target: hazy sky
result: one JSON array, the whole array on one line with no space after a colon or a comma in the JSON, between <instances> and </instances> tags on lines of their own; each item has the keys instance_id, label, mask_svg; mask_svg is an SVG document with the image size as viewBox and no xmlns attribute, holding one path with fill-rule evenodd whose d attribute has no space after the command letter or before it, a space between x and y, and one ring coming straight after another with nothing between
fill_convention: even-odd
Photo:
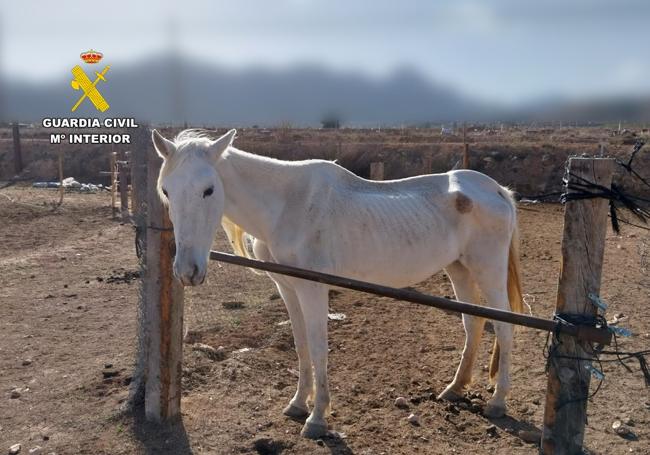
<instances>
[{"instance_id":1,"label":"hazy sky","mask_svg":"<svg viewBox=\"0 0 650 455\"><path fill-rule=\"evenodd\" d=\"M432 81L440 81L467 94L501 102L519 102L553 96L588 97L639 93L650 94L650 0L494 0L490 1L376 0L254 0L158 2L119 1L70 1L0 0L0 66L11 78L48 79L67 77L71 67L79 61L78 54L91 47L104 53L112 65L122 65L170 47L173 35L177 36L176 46L183 52L210 63L231 67L264 66L284 67L299 63L316 63L328 68L384 77L400 67L412 67Z\"/></svg>"}]
</instances>

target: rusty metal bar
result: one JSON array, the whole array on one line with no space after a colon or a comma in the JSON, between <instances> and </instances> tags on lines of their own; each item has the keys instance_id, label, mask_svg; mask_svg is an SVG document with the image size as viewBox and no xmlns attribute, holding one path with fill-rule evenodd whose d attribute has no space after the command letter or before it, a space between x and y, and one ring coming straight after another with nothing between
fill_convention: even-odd
<instances>
[{"instance_id":1,"label":"rusty metal bar","mask_svg":"<svg viewBox=\"0 0 650 455\"><path fill-rule=\"evenodd\" d=\"M588 326L577 326L550 320L508 311L494 309L435 296L426 295L416 291L405 289L399 289L295 267L263 261L250 259L222 252L210 251L210 259L217 261L318 282L335 286L419 304L445 310L452 311L528 327L549 332L558 332L586 341L595 342L606 345L611 343L612 334L608 329Z\"/></svg>"}]
</instances>

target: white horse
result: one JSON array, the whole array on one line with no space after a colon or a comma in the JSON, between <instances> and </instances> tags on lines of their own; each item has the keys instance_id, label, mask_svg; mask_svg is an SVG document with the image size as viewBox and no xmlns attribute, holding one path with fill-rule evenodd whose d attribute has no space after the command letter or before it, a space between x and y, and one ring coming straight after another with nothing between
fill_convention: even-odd
<instances>
[{"instance_id":1,"label":"white horse","mask_svg":"<svg viewBox=\"0 0 650 455\"><path fill-rule=\"evenodd\" d=\"M490 307L521 312L522 304L519 271L516 208L509 191L484 174L468 170L379 182L365 180L332 162L317 160L288 162L250 154L232 147L235 129L214 141L194 130L182 131L172 142L153 130L154 146L164 161L158 180L160 195L168 204L176 240L175 275L185 285L199 285L204 281L210 248L218 225L221 221L237 253L245 254L243 236L245 232L254 237L253 252L260 259L396 287L413 285L444 269L451 279L457 299L478 304L480 290ZM268 274L276 285L289 313L299 364L298 389L283 412L290 417L308 417L302 430L304 436L312 438L323 436L329 430L325 419L330 403L327 374L327 339L328 285L274 274ZM510 324L494 321L496 339L490 367L490 379L496 382L494 393L484 411L485 416L504 416L509 385L510 358L513 341L513 328ZM467 338L455 378L440 395L441 399L458 400L469 383L485 320L477 317L462 315ZM307 401L313 394L313 409L309 414Z\"/></svg>"}]
</instances>

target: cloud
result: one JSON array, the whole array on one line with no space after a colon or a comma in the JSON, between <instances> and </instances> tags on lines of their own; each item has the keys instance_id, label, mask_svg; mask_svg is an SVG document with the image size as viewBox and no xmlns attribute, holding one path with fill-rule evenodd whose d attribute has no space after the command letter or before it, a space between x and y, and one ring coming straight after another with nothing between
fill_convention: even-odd
<instances>
[{"instance_id":1,"label":"cloud","mask_svg":"<svg viewBox=\"0 0 650 455\"><path fill-rule=\"evenodd\" d=\"M628 59L621 62L613 67L612 80L614 85L619 89L630 91L630 89L635 91L641 89L647 92L650 88L650 66L646 60L634 59Z\"/></svg>"},{"instance_id":2,"label":"cloud","mask_svg":"<svg viewBox=\"0 0 650 455\"><path fill-rule=\"evenodd\" d=\"M469 31L476 32L483 34L493 34L502 29L505 24L503 17L499 16L496 10L485 3L473 2L457 2L447 6L442 12L442 17L446 23L455 28L464 28Z\"/></svg>"}]
</instances>

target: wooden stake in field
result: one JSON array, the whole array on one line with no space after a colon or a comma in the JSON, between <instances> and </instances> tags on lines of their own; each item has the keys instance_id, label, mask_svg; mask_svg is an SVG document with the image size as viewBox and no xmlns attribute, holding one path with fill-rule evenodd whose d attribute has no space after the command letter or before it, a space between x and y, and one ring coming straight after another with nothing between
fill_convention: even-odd
<instances>
[{"instance_id":1,"label":"wooden stake in field","mask_svg":"<svg viewBox=\"0 0 650 455\"><path fill-rule=\"evenodd\" d=\"M589 294L599 295L608 218L608 201L601 198L570 201L566 203L562 247L562 258L556 306L556 313L594 316L598 308L590 301ZM590 361L578 360L574 358L592 358L589 344L568 336L560 334L558 344L554 346L555 351L550 360L548 375L548 383L545 407L542 452L548 455L570 455L582 453L590 379ZM610 188L614 164L614 159L571 158L569 162L569 183L585 183L576 177Z\"/></svg>"},{"instance_id":2,"label":"wooden stake in field","mask_svg":"<svg viewBox=\"0 0 650 455\"><path fill-rule=\"evenodd\" d=\"M112 216L114 219L117 218L116 195L116 182L117 178L116 171L116 152L111 152L110 168L111 178L111 200Z\"/></svg>"},{"instance_id":3,"label":"wooden stake in field","mask_svg":"<svg viewBox=\"0 0 650 455\"><path fill-rule=\"evenodd\" d=\"M12 126L13 143L14 159L14 170L16 175L20 174L23 169L23 163L21 146L19 124L17 123L13 123Z\"/></svg>"},{"instance_id":4,"label":"wooden stake in field","mask_svg":"<svg viewBox=\"0 0 650 455\"><path fill-rule=\"evenodd\" d=\"M370 163L370 180L384 180L384 163L382 162L374 162Z\"/></svg>"},{"instance_id":5,"label":"wooden stake in field","mask_svg":"<svg viewBox=\"0 0 650 455\"><path fill-rule=\"evenodd\" d=\"M58 205L61 205L63 201L64 197L64 192L65 190L63 184L64 175L63 170L63 152L60 148L58 156L58 163L59 185L59 196L60 194Z\"/></svg>"},{"instance_id":6,"label":"wooden stake in field","mask_svg":"<svg viewBox=\"0 0 650 455\"><path fill-rule=\"evenodd\" d=\"M463 125L463 145L462 168L465 169L469 169L469 145L467 141L467 126L465 122Z\"/></svg>"},{"instance_id":7,"label":"wooden stake in field","mask_svg":"<svg viewBox=\"0 0 650 455\"><path fill-rule=\"evenodd\" d=\"M182 368L183 300L183 287L173 276L172 266L175 247L173 232L167 209L160 200L156 186L161 160L152 147L149 147L147 179L148 183L147 206L147 241L144 283L144 307L146 359L145 411L147 419L158 422L170 422L180 417L181 382Z\"/></svg>"},{"instance_id":8,"label":"wooden stake in field","mask_svg":"<svg viewBox=\"0 0 650 455\"><path fill-rule=\"evenodd\" d=\"M428 153L423 158L423 174L430 174L432 173L433 165L433 158L432 154Z\"/></svg>"},{"instance_id":9,"label":"wooden stake in field","mask_svg":"<svg viewBox=\"0 0 650 455\"><path fill-rule=\"evenodd\" d=\"M120 206L122 221L125 222L129 222L130 220L128 190L128 163L126 158L126 154L123 150L120 154L120 159L117 164L118 166L118 174L120 197Z\"/></svg>"}]
</instances>

